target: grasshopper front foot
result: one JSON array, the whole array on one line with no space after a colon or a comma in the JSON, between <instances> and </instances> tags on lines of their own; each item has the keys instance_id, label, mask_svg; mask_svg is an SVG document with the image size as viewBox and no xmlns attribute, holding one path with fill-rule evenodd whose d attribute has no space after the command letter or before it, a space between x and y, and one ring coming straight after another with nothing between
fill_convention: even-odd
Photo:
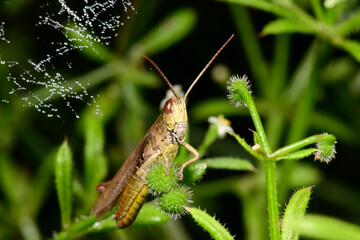
<instances>
[{"instance_id":1,"label":"grasshopper front foot","mask_svg":"<svg viewBox=\"0 0 360 240\"><path fill-rule=\"evenodd\" d=\"M184 141L185 137L185 135L183 139L180 139L176 134L172 132L172 136L174 136L179 143L180 144L186 148L190 153L194 155L194 158L191 159L183 164L180 169L179 174L179 180L182 181L184 176L183 175L183 170L189 165L194 162L198 160L200 156L197 150L189 144L188 143Z\"/></svg>"}]
</instances>

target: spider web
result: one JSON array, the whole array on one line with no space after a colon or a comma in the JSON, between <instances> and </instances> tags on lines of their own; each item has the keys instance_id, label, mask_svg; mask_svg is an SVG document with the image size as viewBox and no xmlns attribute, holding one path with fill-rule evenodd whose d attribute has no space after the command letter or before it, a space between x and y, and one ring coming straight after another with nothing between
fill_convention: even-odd
<instances>
[{"instance_id":1,"label":"spider web","mask_svg":"<svg viewBox=\"0 0 360 240\"><path fill-rule=\"evenodd\" d=\"M95 49L94 44L100 44L109 45L113 39L117 36L117 29L124 24L122 20L124 14L129 19L128 11L134 11L134 8L129 0L83 0L83 2L73 1L58 0L53 2L50 1L39 7L46 13L39 17L39 21L35 24L37 28L44 28L50 34L57 34L57 41L42 40L38 36L37 41L44 45L43 56L39 60L29 59L20 63L17 61L6 61L0 57L0 64L6 65L8 69L8 74L7 79L12 85L12 89L8 94L19 96L23 103L23 106L33 107L38 111L45 114L49 117L54 117L61 118L58 104L53 104L52 99L59 98L63 100L62 104L72 111L76 118L79 118L76 106L78 102L84 103L88 105L95 104L96 108L96 113L100 115L100 111L96 102L96 96L88 93L87 86L91 84L90 82L85 84L77 81L69 83L59 69L72 69L74 64L71 60L74 53L86 49L91 49L101 57ZM12 44L5 37L4 22L0 22L0 42L7 44ZM9 100L2 100L2 102L9 103ZM59 68L59 64L63 66ZM37 91L41 88L41 92Z\"/></svg>"}]
</instances>

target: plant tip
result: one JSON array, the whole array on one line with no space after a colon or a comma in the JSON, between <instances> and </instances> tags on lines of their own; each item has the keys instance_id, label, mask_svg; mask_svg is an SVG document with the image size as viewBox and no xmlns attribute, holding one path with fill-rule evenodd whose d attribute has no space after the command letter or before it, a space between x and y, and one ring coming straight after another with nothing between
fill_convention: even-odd
<instances>
[{"instance_id":1,"label":"plant tip","mask_svg":"<svg viewBox=\"0 0 360 240\"><path fill-rule=\"evenodd\" d=\"M322 134L319 140L316 144L316 148L319 150L315 153L314 161L319 160L328 164L334 159L336 152L335 146L336 142L336 138L332 135L325 133L323 134Z\"/></svg>"},{"instance_id":2,"label":"plant tip","mask_svg":"<svg viewBox=\"0 0 360 240\"><path fill-rule=\"evenodd\" d=\"M247 76L243 74L242 78L237 75L233 75L229 80L227 84L228 95L227 95L231 104L232 104L236 107L243 106L247 106L246 102L246 98L247 94L251 94L250 86L250 82Z\"/></svg>"}]
</instances>

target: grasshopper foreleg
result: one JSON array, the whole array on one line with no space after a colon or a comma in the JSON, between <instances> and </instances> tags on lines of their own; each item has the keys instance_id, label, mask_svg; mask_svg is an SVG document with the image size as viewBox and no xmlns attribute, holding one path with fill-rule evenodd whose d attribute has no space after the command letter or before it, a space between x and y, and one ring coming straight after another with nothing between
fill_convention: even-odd
<instances>
[{"instance_id":1,"label":"grasshopper foreleg","mask_svg":"<svg viewBox=\"0 0 360 240\"><path fill-rule=\"evenodd\" d=\"M184 146L190 153L194 155L194 158L191 159L183 164L182 165L180 169L179 174L180 175L179 180L183 181L183 172L184 168L185 168L192 163L198 160L200 156L200 155L196 149L186 142L183 141L179 143Z\"/></svg>"},{"instance_id":2,"label":"grasshopper foreleg","mask_svg":"<svg viewBox=\"0 0 360 240\"><path fill-rule=\"evenodd\" d=\"M180 144L186 148L190 153L194 155L194 158L191 159L183 164L182 165L179 172L179 180L181 180L182 181L184 176L183 175L183 171L187 166L196 161L199 159L200 155L196 149L186 142L184 141L185 137L182 139L180 139L175 133L171 134L176 138L179 143Z\"/></svg>"}]
</instances>

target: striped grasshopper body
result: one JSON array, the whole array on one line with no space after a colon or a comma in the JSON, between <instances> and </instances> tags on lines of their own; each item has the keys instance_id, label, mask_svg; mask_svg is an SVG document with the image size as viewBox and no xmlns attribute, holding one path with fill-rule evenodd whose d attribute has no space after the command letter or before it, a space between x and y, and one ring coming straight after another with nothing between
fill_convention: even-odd
<instances>
[{"instance_id":1,"label":"striped grasshopper body","mask_svg":"<svg viewBox=\"0 0 360 240\"><path fill-rule=\"evenodd\" d=\"M168 85L175 96L167 100L159 117L122 166L112 180L98 185L97 189L101 194L92 207L90 213L96 215L97 220L102 219L111 209L116 203L120 195L119 205L114 218L117 222L117 228L124 228L132 224L141 208L146 201L148 194L146 179L147 174L151 166L160 161L165 161L165 173L167 176L167 170L170 162L174 160L178 152L179 144L183 145L194 157L181 166L178 179L183 180L183 169L195 161L199 158L199 152L189 144L183 141L187 127L187 120L186 99L188 94L199 79L221 51L233 37L233 34L213 57L190 86L184 97L178 95L168 80L158 67L152 60L145 56L143 57L152 64Z\"/></svg>"},{"instance_id":2,"label":"striped grasshopper body","mask_svg":"<svg viewBox=\"0 0 360 240\"><path fill-rule=\"evenodd\" d=\"M131 224L135 219L139 211L146 200L148 193L146 182L146 177L150 168L154 163L164 161L167 163L173 161L177 154L179 146L178 140L183 138L185 135L187 124L187 119L186 108L184 112L185 101L182 98L180 101L174 97L166 102L164 109L170 110L174 108L173 114L178 113L177 119L182 121L176 121L173 134L166 126L165 122L169 119L168 124L170 124L169 113L164 110L153 126L149 131L148 135L145 137L154 135L159 137L150 139L144 148L144 152L143 156L145 160L132 176L126 185L120 198L119 206L116 212L115 217L118 228L124 228ZM198 159L199 156L196 150L192 148L188 148L194 155L194 161Z\"/></svg>"}]
</instances>

